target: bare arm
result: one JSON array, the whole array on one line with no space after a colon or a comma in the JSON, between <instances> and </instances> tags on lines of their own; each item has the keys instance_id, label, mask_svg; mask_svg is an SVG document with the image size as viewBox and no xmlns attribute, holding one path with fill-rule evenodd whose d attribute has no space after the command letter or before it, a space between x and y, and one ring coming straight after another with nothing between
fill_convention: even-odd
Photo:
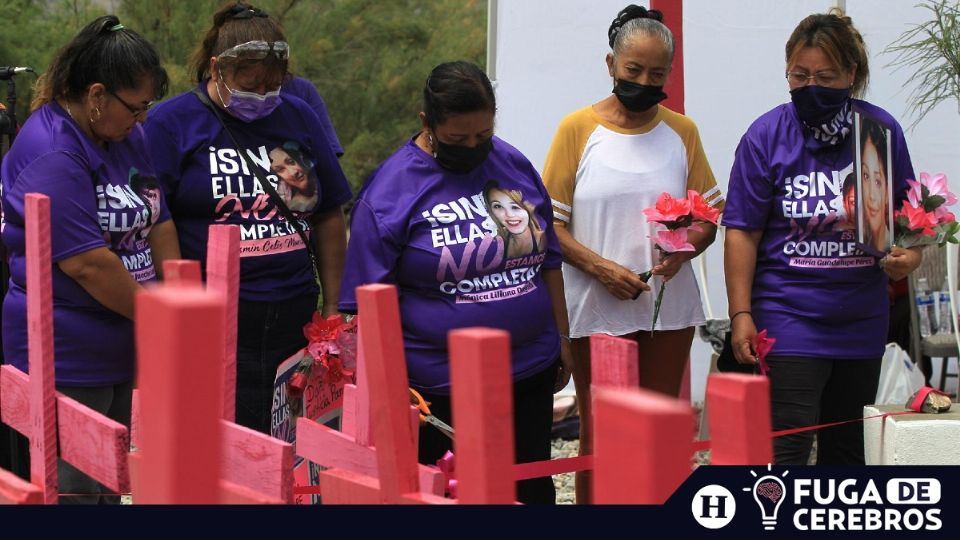
<instances>
[{"instance_id":1,"label":"bare arm","mask_svg":"<svg viewBox=\"0 0 960 540\"><path fill-rule=\"evenodd\" d=\"M710 223L696 223L702 231L688 230L688 241L696 248L695 251L679 252L669 254L662 258L659 264L654 267L653 272L654 274L663 276L665 281L669 281L680 269L684 263L694 258L699 255L709 247L714 241L716 237L717 227Z\"/></svg>"},{"instance_id":2,"label":"bare arm","mask_svg":"<svg viewBox=\"0 0 960 540\"><path fill-rule=\"evenodd\" d=\"M756 268L757 250L763 231L746 231L728 228L726 232L724 262L725 279L728 298L729 314L732 318L731 337L735 357L739 363L753 364L757 363L750 343L757 332L751 311L751 301L752 285Z\"/></svg>"},{"instance_id":3,"label":"bare arm","mask_svg":"<svg viewBox=\"0 0 960 540\"><path fill-rule=\"evenodd\" d=\"M118 256L106 247L100 247L62 260L57 263L61 271L79 283L81 287L103 306L129 319L133 319L134 307L134 296L142 287L135 281Z\"/></svg>"},{"instance_id":4,"label":"bare arm","mask_svg":"<svg viewBox=\"0 0 960 540\"><path fill-rule=\"evenodd\" d=\"M162 280L163 276L162 273L163 261L168 260L177 260L181 258L181 254L176 229L173 220L167 220L152 227L147 239L151 248L153 260L158 275Z\"/></svg>"},{"instance_id":5,"label":"bare arm","mask_svg":"<svg viewBox=\"0 0 960 540\"><path fill-rule=\"evenodd\" d=\"M553 309L553 314L561 339L560 343L561 347L560 355L561 369L553 391L558 391L567 385L574 368L574 361L569 334L569 322L562 273L561 269L548 269L544 271L544 279L550 295Z\"/></svg>"},{"instance_id":6,"label":"bare arm","mask_svg":"<svg viewBox=\"0 0 960 540\"><path fill-rule=\"evenodd\" d=\"M636 297L639 292L650 290L649 286L632 271L613 261L603 258L574 239L562 221L554 221L555 230L561 245L564 261L600 281L609 292L620 300L630 300Z\"/></svg>"},{"instance_id":7,"label":"bare arm","mask_svg":"<svg viewBox=\"0 0 960 540\"><path fill-rule=\"evenodd\" d=\"M323 299L322 315L326 317L337 313L337 307L346 253L346 224L341 206L314 215L312 223L315 239L315 248L318 260Z\"/></svg>"}]
</instances>

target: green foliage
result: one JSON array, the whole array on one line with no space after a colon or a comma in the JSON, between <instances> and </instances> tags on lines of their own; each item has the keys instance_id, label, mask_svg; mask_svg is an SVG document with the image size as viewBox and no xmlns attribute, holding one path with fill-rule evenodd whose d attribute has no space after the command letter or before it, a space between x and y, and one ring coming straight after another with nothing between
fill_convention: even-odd
<instances>
[{"instance_id":1,"label":"green foliage","mask_svg":"<svg viewBox=\"0 0 960 540\"><path fill-rule=\"evenodd\" d=\"M423 84L434 65L451 60L466 60L484 65L486 46L487 0L256 0L252 3L278 18L283 25L291 46L291 71L314 81L325 101L346 153L341 162L355 190L379 164L419 129ZM171 79L170 96L189 90L195 84L189 60L224 0L112 0L0 0L0 65L29 65L42 72L55 51L89 21L105 13L107 4L115 5L122 23L140 33L157 46ZM21 119L25 118L30 79L21 84Z\"/></svg>"},{"instance_id":2,"label":"green foliage","mask_svg":"<svg viewBox=\"0 0 960 540\"><path fill-rule=\"evenodd\" d=\"M0 0L0 50L0 66L30 66L40 73L44 71L57 50L66 43L81 28L96 17L106 14L105 9L92 0ZM17 76L17 114L21 122L26 118L36 76L25 74ZM0 86L0 95L6 104L6 84Z\"/></svg>"},{"instance_id":3,"label":"green foliage","mask_svg":"<svg viewBox=\"0 0 960 540\"><path fill-rule=\"evenodd\" d=\"M913 127L940 103L952 99L960 101L960 6L956 0L929 0L916 6L930 10L931 19L906 31L883 51L896 55L890 65L899 68L913 69L915 87L911 94L911 111L915 116Z\"/></svg>"}]
</instances>

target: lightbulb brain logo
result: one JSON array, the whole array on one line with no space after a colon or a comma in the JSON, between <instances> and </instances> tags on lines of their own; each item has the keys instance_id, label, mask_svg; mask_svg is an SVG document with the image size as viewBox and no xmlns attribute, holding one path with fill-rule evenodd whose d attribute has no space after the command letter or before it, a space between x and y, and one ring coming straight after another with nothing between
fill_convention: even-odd
<instances>
[{"instance_id":1,"label":"lightbulb brain logo","mask_svg":"<svg viewBox=\"0 0 960 540\"><path fill-rule=\"evenodd\" d=\"M785 497L785 484L780 478L772 474L768 474L757 479L752 488L742 488L746 491L751 491L755 500L760 508L761 512L762 523L765 530L774 530L777 522L777 515L780 507ZM755 477L759 476L753 471L749 471ZM772 470L772 466L768 464L768 472ZM786 476L789 471L784 471L782 476Z\"/></svg>"}]
</instances>

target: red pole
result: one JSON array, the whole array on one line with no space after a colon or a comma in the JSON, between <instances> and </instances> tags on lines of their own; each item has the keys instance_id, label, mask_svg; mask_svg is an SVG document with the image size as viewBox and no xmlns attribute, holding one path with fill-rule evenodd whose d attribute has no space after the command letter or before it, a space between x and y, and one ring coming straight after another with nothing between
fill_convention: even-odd
<instances>
[{"instance_id":1,"label":"red pole","mask_svg":"<svg viewBox=\"0 0 960 540\"><path fill-rule=\"evenodd\" d=\"M662 104L674 111L684 114L685 110L683 37L683 0L650 0L650 8L661 11L666 25L673 33L675 45L675 52L672 73L664 90L669 96Z\"/></svg>"}]
</instances>

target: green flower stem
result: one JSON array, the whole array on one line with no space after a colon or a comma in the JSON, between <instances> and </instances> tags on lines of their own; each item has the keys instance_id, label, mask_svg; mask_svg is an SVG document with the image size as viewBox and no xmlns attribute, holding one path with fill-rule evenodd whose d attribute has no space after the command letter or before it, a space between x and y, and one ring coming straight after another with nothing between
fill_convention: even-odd
<instances>
[{"instance_id":1,"label":"green flower stem","mask_svg":"<svg viewBox=\"0 0 960 540\"><path fill-rule=\"evenodd\" d=\"M662 300L665 289L665 282L662 282L655 302L654 307L653 320L651 328L651 337L653 336L656 323L658 319L659 312L661 307Z\"/></svg>"}]
</instances>

